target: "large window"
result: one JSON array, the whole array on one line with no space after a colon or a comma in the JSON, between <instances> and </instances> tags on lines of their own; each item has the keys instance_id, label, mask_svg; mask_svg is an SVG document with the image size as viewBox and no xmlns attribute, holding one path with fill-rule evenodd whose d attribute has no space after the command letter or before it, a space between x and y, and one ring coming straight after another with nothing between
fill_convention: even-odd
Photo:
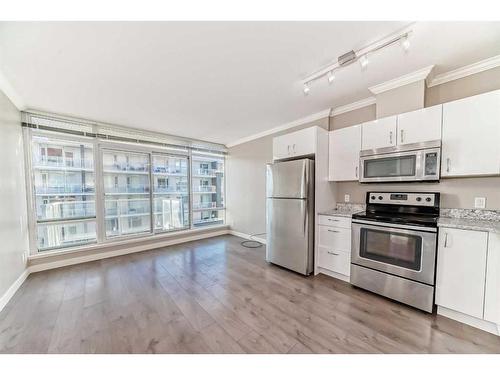
<instances>
[{"instance_id":1,"label":"large window","mask_svg":"<svg viewBox=\"0 0 500 375\"><path fill-rule=\"evenodd\" d=\"M224 201L224 158L212 154L199 152L193 152L192 159L192 181L193 203L193 225L197 227L215 224L222 224L224 221L225 208Z\"/></svg>"},{"instance_id":2,"label":"large window","mask_svg":"<svg viewBox=\"0 0 500 375\"><path fill-rule=\"evenodd\" d=\"M106 237L109 238L151 232L150 187L149 154L109 150L104 150L102 155L103 167L103 176Z\"/></svg>"},{"instance_id":3,"label":"large window","mask_svg":"<svg viewBox=\"0 0 500 375\"><path fill-rule=\"evenodd\" d=\"M153 165L152 172L153 180L154 228L156 232L168 231L189 228L189 201L188 178L188 160L187 156L178 156L159 154L153 154Z\"/></svg>"},{"instance_id":4,"label":"large window","mask_svg":"<svg viewBox=\"0 0 500 375\"><path fill-rule=\"evenodd\" d=\"M32 143L32 156L34 195L34 203L36 207L37 235L37 246L40 251L90 243L96 241L95 178L94 168L93 145L61 139L35 136Z\"/></svg>"},{"instance_id":5,"label":"large window","mask_svg":"<svg viewBox=\"0 0 500 375\"><path fill-rule=\"evenodd\" d=\"M80 136L62 135L52 132L30 130L28 134L31 140L31 183L33 187L32 201L35 211L33 221L32 243L37 252L126 239L131 237L146 236L225 223L224 189L224 155L190 150L185 147L161 147L110 142Z\"/></svg>"}]
</instances>

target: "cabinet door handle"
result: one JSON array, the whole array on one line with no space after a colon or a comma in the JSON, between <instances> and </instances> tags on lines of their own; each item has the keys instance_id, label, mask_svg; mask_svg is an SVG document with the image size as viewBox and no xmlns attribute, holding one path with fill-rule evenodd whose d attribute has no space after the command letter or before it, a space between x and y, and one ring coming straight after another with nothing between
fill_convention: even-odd
<instances>
[{"instance_id":1,"label":"cabinet door handle","mask_svg":"<svg viewBox=\"0 0 500 375\"><path fill-rule=\"evenodd\" d=\"M287 146L287 152L289 156L290 154L290 145Z\"/></svg>"},{"instance_id":2,"label":"cabinet door handle","mask_svg":"<svg viewBox=\"0 0 500 375\"><path fill-rule=\"evenodd\" d=\"M330 251L328 251L328 254L337 256L340 254Z\"/></svg>"},{"instance_id":3,"label":"cabinet door handle","mask_svg":"<svg viewBox=\"0 0 500 375\"><path fill-rule=\"evenodd\" d=\"M393 142L393 133L391 130L389 135L390 135L389 139L390 137L390 144L394 143Z\"/></svg>"},{"instance_id":4,"label":"cabinet door handle","mask_svg":"<svg viewBox=\"0 0 500 375\"><path fill-rule=\"evenodd\" d=\"M355 177L358 178L358 166L356 166L355 169Z\"/></svg>"},{"instance_id":5,"label":"cabinet door handle","mask_svg":"<svg viewBox=\"0 0 500 375\"><path fill-rule=\"evenodd\" d=\"M294 155L296 153L295 148L295 146L297 145L293 144L292 148L293 150Z\"/></svg>"},{"instance_id":6,"label":"cabinet door handle","mask_svg":"<svg viewBox=\"0 0 500 375\"><path fill-rule=\"evenodd\" d=\"M339 233L339 231L335 230L328 229L329 232L335 233Z\"/></svg>"},{"instance_id":7,"label":"cabinet door handle","mask_svg":"<svg viewBox=\"0 0 500 375\"><path fill-rule=\"evenodd\" d=\"M448 246L448 233L446 232L445 234L444 247L447 248Z\"/></svg>"},{"instance_id":8,"label":"cabinet door handle","mask_svg":"<svg viewBox=\"0 0 500 375\"><path fill-rule=\"evenodd\" d=\"M447 158L447 172L450 172L450 158Z\"/></svg>"},{"instance_id":9,"label":"cabinet door handle","mask_svg":"<svg viewBox=\"0 0 500 375\"><path fill-rule=\"evenodd\" d=\"M337 219L333 219L330 218L327 220L331 221L336 222L340 221Z\"/></svg>"},{"instance_id":10,"label":"cabinet door handle","mask_svg":"<svg viewBox=\"0 0 500 375\"><path fill-rule=\"evenodd\" d=\"M404 129L401 129L401 142L404 142Z\"/></svg>"}]
</instances>

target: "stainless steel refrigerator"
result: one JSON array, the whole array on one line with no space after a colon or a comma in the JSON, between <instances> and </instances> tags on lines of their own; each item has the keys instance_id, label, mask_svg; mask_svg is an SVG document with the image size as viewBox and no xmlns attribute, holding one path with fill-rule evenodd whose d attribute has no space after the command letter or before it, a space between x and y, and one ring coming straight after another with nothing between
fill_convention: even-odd
<instances>
[{"instance_id":1,"label":"stainless steel refrigerator","mask_svg":"<svg viewBox=\"0 0 500 375\"><path fill-rule=\"evenodd\" d=\"M278 162L267 165L266 176L266 188L267 238L266 257L267 261L305 275L310 274L313 270L314 244L314 161L309 159L302 159L290 161Z\"/></svg>"}]
</instances>

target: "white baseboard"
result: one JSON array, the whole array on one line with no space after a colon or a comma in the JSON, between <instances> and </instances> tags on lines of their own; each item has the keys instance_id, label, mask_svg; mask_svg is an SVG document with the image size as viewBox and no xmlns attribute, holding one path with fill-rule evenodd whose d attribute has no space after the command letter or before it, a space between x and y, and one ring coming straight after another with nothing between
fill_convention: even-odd
<instances>
[{"instance_id":1,"label":"white baseboard","mask_svg":"<svg viewBox=\"0 0 500 375\"><path fill-rule=\"evenodd\" d=\"M249 240L253 240L261 243L265 245L267 241L265 239L255 236L250 235L245 233L232 230L229 230L229 234L239 237Z\"/></svg>"},{"instance_id":2,"label":"white baseboard","mask_svg":"<svg viewBox=\"0 0 500 375\"><path fill-rule=\"evenodd\" d=\"M23 272L6 291L3 296L0 297L0 311L4 310L3 309L14 295L27 278L29 276L30 272L28 268L23 271Z\"/></svg>"},{"instance_id":3,"label":"white baseboard","mask_svg":"<svg viewBox=\"0 0 500 375\"><path fill-rule=\"evenodd\" d=\"M494 323L490 322L474 317L468 315L442 306L438 306L437 310L437 314L441 315L460 322L491 333L500 336L500 332L499 327Z\"/></svg>"}]
</instances>

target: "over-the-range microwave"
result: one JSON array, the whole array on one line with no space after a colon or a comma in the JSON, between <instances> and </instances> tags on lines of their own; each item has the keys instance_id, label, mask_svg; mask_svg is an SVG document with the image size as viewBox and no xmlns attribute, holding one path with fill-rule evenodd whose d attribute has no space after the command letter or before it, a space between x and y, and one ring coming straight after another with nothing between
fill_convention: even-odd
<instances>
[{"instance_id":1,"label":"over-the-range microwave","mask_svg":"<svg viewBox=\"0 0 500 375\"><path fill-rule=\"evenodd\" d=\"M441 141L432 141L429 142L371 150L364 150L360 152L359 181L363 183L378 182L400 182L423 181L438 181L440 177L441 147Z\"/></svg>"}]
</instances>

